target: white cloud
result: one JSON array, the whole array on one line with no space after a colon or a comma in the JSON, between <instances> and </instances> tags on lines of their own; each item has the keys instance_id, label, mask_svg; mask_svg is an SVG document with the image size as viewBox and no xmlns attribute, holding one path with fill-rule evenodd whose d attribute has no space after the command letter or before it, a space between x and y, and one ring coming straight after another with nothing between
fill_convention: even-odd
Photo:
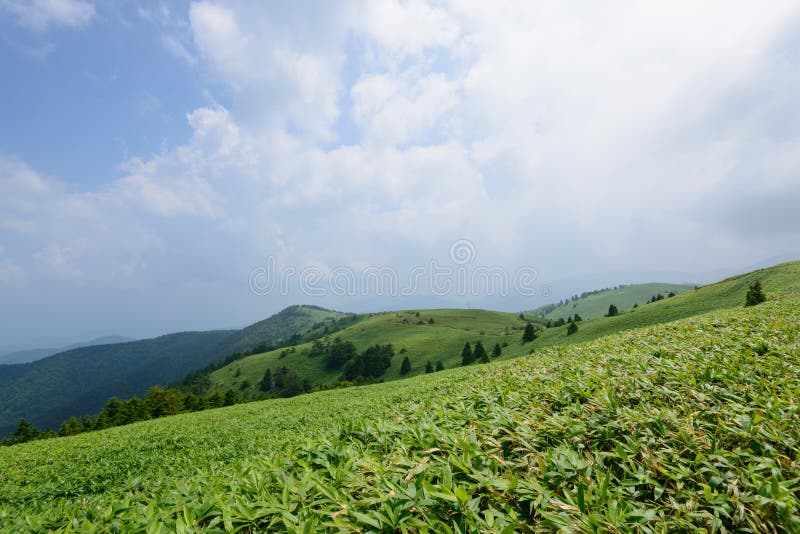
<instances>
[{"instance_id":1,"label":"white cloud","mask_svg":"<svg viewBox=\"0 0 800 534\"><path fill-rule=\"evenodd\" d=\"M379 49L379 53L386 53L399 56L421 54L427 49L438 47L447 47L453 45L459 37L460 30L459 25L451 13L441 7L436 7L423 0L410 0L403 2L395 0L365 1L361 7L362 10L358 18L357 27L372 39Z\"/></svg>"},{"instance_id":2,"label":"white cloud","mask_svg":"<svg viewBox=\"0 0 800 534\"><path fill-rule=\"evenodd\" d=\"M35 31L46 31L52 26L57 26L73 28L82 28L88 25L95 16L95 8L92 3L82 0L0 0L0 8L9 12L15 16L19 24Z\"/></svg>"},{"instance_id":3,"label":"white cloud","mask_svg":"<svg viewBox=\"0 0 800 534\"><path fill-rule=\"evenodd\" d=\"M354 103L353 113L357 122L365 132L367 138L391 144L424 141L421 137L429 136L436 133L435 129L441 118L452 110L458 102L457 85L440 74L429 74L423 77L411 80L387 74L369 74L363 76L353 85L351 92Z\"/></svg>"},{"instance_id":4,"label":"white cloud","mask_svg":"<svg viewBox=\"0 0 800 534\"><path fill-rule=\"evenodd\" d=\"M800 246L793 200L799 199L800 21L795 3L775 1L756 8L742 2L673 3L407 2L305 3L192 3L184 36L169 12L141 14L181 36L172 52L206 72L225 105L210 104L186 114L192 134L182 145L121 166L123 175L92 192L75 192L64 181L43 177L21 162L0 158L0 235L17 281L61 271L62 280L156 280L163 292L224 279L222 293L242 296L248 270L274 253L285 265L393 265L403 268L447 253L450 242L465 237L475 241L481 263L536 266L545 279L625 268L697 271L741 265Z\"/></svg>"}]
</instances>

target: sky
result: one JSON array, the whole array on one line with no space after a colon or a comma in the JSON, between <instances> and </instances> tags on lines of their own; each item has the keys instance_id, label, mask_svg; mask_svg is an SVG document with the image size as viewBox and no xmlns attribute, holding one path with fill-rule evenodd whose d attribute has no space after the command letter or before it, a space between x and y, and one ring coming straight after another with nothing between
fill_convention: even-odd
<instances>
[{"instance_id":1,"label":"sky","mask_svg":"<svg viewBox=\"0 0 800 534\"><path fill-rule=\"evenodd\" d=\"M651 281L703 282L773 260L800 258L800 5L795 1L747 2L435 1L343 1L339 2L0 0L0 347L47 346L111 334L145 338L174 331L241 327L299 302L358 312L418 306L479 306L511 310L527 309L605 284Z\"/></svg>"}]
</instances>

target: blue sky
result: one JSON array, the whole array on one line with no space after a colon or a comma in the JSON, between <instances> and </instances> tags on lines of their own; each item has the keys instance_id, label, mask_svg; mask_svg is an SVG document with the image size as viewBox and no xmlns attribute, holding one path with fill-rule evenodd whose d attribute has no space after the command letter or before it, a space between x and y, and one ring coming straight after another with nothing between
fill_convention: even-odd
<instances>
[{"instance_id":1,"label":"blue sky","mask_svg":"<svg viewBox=\"0 0 800 534\"><path fill-rule=\"evenodd\" d=\"M600 285L651 280L703 281L774 258L792 258L800 248L800 130L800 11L795 2L776 1L757 8L746 2L673 3L659 6L624 3L466 2L407 0L328 2L93 2L89 0L0 0L0 346L41 346L112 334L143 337L179 330L242 326L299 301L357 311L413 306L485 306L517 311ZM522 268L535 269L537 294L487 295L488 291L436 294L428 284L406 295L310 295L296 283L283 294L260 295L251 288L253 275L273 257L284 272L316 269L329 284L332 273L392 267L401 279L432 260L454 268L451 246L466 239L474 255L465 267L501 269L511 277Z\"/></svg>"}]
</instances>

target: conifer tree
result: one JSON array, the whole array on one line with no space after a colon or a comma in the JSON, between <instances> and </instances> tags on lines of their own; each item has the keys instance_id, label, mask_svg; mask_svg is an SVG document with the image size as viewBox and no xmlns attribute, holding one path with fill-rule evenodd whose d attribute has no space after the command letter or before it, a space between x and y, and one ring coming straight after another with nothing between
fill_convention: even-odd
<instances>
[{"instance_id":1,"label":"conifer tree","mask_svg":"<svg viewBox=\"0 0 800 534\"><path fill-rule=\"evenodd\" d=\"M567 328L567 335L571 335L577 332L578 331L578 327L576 323L572 322L571 324L570 322Z\"/></svg>"},{"instance_id":2,"label":"conifer tree","mask_svg":"<svg viewBox=\"0 0 800 534\"><path fill-rule=\"evenodd\" d=\"M532 324L528 322L523 333L522 341L525 343L534 341L536 339L536 335L535 330Z\"/></svg>"},{"instance_id":3,"label":"conifer tree","mask_svg":"<svg viewBox=\"0 0 800 534\"><path fill-rule=\"evenodd\" d=\"M489 359L488 355L481 341L476 342L476 343L473 355L474 359L482 363L488 363Z\"/></svg>"},{"instance_id":4,"label":"conifer tree","mask_svg":"<svg viewBox=\"0 0 800 534\"><path fill-rule=\"evenodd\" d=\"M759 280L757 280L751 284L746 295L746 299L745 306L752 306L757 305L765 301L767 299L763 293L761 284Z\"/></svg>"},{"instance_id":5,"label":"conifer tree","mask_svg":"<svg viewBox=\"0 0 800 534\"><path fill-rule=\"evenodd\" d=\"M475 358L472 351L471 346L469 342L467 342L464 347L461 354L462 362L462 366L468 365L474 362Z\"/></svg>"}]
</instances>

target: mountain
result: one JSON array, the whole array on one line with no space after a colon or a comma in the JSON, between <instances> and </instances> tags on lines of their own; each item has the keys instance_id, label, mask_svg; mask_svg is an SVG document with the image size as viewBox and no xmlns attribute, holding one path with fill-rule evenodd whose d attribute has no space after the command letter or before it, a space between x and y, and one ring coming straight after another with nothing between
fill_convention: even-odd
<instances>
[{"instance_id":1,"label":"mountain","mask_svg":"<svg viewBox=\"0 0 800 534\"><path fill-rule=\"evenodd\" d=\"M346 315L312 306L292 306L266 319L241 330L178 333L145 340L76 348L26 364L0 365L0 436L10 434L21 417L39 427L54 428L70 417L98 412L112 395L121 398L143 395L153 385L166 385L210 364L221 361L231 353L259 346L266 348L286 341L292 336Z\"/></svg>"},{"instance_id":2,"label":"mountain","mask_svg":"<svg viewBox=\"0 0 800 534\"><path fill-rule=\"evenodd\" d=\"M28 363L62 352L76 348L99 345L106 345L133 341L132 339L121 336L105 336L96 338L86 342L81 342L75 343L59 348L39 348L14 351L0 355L0 365L7 364L11 364Z\"/></svg>"},{"instance_id":3,"label":"mountain","mask_svg":"<svg viewBox=\"0 0 800 534\"><path fill-rule=\"evenodd\" d=\"M683 284L655 283L629 285L584 293L558 303L548 304L526 312L528 314L548 320L566 319L577 313L584 319L601 317L607 313L610 305L614 305L621 310L631 309L636 304L643 305L652 297L658 295L666 296L670 293L679 294L692 288L694 286Z\"/></svg>"},{"instance_id":4,"label":"mountain","mask_svg":"<svg viewBox=\"0 0 800 534\"><path fill-rule=\"evenodd\" d=\"M0 448L0 531L120 530L145 531L157 523L164 531L280 531L641 532L799 532L800 416L797 406L800 359L797 337L800 318L800 264L793 263L747 273L611 317L584 321L570 340L589 330L607 333L590 342L544 346L513 360L458 368L387 383L327 391L172 416L100 431ZM350 327L366 336L374 327L392 333L391 313L365 318ZM769 300L757 306L743 307L745 291L758 278ZM457 330L465 331L469 318L450 311ZM537 344L562 331L561 327L544 330Z\"/></svg>"}]
</instances>

